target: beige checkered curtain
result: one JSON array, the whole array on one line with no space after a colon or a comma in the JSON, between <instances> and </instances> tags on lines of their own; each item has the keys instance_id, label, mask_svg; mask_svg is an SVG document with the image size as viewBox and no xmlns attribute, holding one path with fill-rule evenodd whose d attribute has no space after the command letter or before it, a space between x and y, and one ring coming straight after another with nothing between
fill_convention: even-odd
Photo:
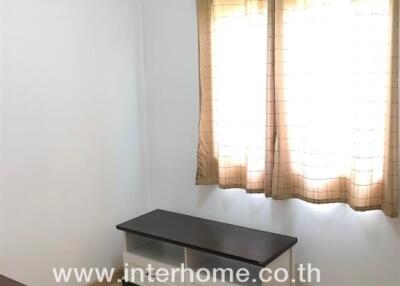
<instances>
[{"instance_id":1,"label":"beige checkered curtain","mask_svg":"<svg viewBox=\"0 0 400 286\"><path fill-rule=\"evenodd\" d=\"M398 0L278 0L274 1L198 0L201 100L197 180L197 184L217 184L223 188L243 188L250 192L262 192L276 199L299 198L313 203L344 202L357 210L382 209L389 217L397 216L398 144L397 68L398 58Z\"/></svg>"},{"instance_id":2,"label":"beige checkered curtain","mask_svg":"<svg viewBox=\"0 0 400 286\"><path fill-rule=\"evenodd\" d=\"M282 199L296 197L315 203L336 202L346 202L355 210L381 209L389 216L397 216L397 210L398 134L397 125L398 118L397 93L398 33L398 10L397 1L383 0L281 0L275 2L275 79L277 135L272 193L273 198Z\"/></svg>"},{"instance_id":3,"label":"beige checkered curtain","mask_svg":"<svg viewBox=\"0 0 400 286\"><path fill-rule=\"evenodd\" d=\"M273 130L267 130L266 121L272 127L272 119L267 117L267 110L274 106L267 103L267 54L268 6L266 1L260 0L199 0L198 2L200 80L201 104L197 180L197 184L217 184L222 188L243 188L251 192L263 192L266 184L265 179L272 171L272 165L273 151L266 153L265 149L270 149L273 143L271 136Z\"/></svg>"}]
</instances>

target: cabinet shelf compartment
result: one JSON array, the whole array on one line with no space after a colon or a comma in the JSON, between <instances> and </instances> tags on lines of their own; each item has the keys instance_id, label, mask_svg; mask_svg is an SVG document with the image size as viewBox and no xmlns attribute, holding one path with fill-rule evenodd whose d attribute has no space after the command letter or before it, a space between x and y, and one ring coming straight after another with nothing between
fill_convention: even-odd
<instances>
[{"instance_id":1,"label":"cabinet shelf compartment","mask_svg":"<svg viewBox=\"0 0 400 286\"><path fill-rule=\"evenodd\" d=\"M126 233L126 250L124 254L124 262L131 266L141 267L146 268L149 263L156 269L161 268L171 269L172 268L179 268L182 263L184 263L184 248L176 245L153 239L129 233Z\"/></svg>"},{"instance_id":2,"label":"cabinet shelf compartment","mask_svg":"<svg viewBox=\"0 0 400 286\"><path fill-rule=\"evenodd\" d=\"M215 283L213 280L205 282L199 281L194 281L195 284L202 285L244 285L261 286L261 281L259 278L259 273L262 267L247 263L235 260L212 254L195 250L190 249L186 249L187 267L192 269L195 273L201 269L207 269L213 275L213 269L232 269L232 276L234 280L230 281L230 275L228 271L225 272L225 282L221 279L222 271L217 271L215 279ZM237 271L242 268L248 269L249 274L248 281L244 282L236 280L236 275ZM205 272L200 271L200 275L203 280L206 277L202 274Z\"/></svg>"}]
</instances>

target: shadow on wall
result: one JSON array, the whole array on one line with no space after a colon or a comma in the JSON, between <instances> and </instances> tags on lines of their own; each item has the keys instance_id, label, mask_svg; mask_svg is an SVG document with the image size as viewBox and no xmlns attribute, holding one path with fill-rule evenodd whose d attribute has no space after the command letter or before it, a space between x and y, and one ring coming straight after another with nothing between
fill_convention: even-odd
<instances>
[{"instance_id":1,"label":"shadow on wall","mask_svg":"<svg viewBox=\"0 0 400 286\"><path fill-rule=\"evenodd\" d=\"M384 215L381 211L377 210L364 212L358 212L353 210L347 205L343 203L315 204L302 201L298 199L280 200L274 200L270 198L265 198L264 194L249 194L242 190L238 189L220 189L216 186L196 186L194 191L196 198L196 206L198 210L208 209L210 204L215 205L214 201L218 196L218 213L222 214L213 216L218 220L218 217L226 217L230 220L229 216L222 215L234 212L243 214L238 217L251 217L250 221L244 218L239 221L235 220L235 224L240 224L247 227L260 228L260 225L266 226L267 230L276 231L297 236L301 239L302 225L308 224L302 221L305 212L307 213L306 218L315 226L319 226L323 225L327 230L339 227L343 223L349 221L349 212L351 212L351 226L357 228L362 234L364 239L371 245L382 242L388 234L387 231L392 231L399 242L400 240L400 218L390 218ZM267 221L262 221L264 217Z\"/></svg>"},{"instance_id":2,"label":"shadow on wall","mask_svg":"<svg viewBox=\"0 0 400 286\"><path fill-rule=\"evenodd\" d=\"M236 189L221 190L216 186L194 186L192 195L195 199L194 210L190 210L189 213L216 220L248 227L295 236L299 238L299 244L295 250L296 264L310 262L315 266L320 267L322 275L329 280L337 277L344 281L354 280L355 275L359 275L382 263L395 263L389 267L392 274L395 267L400 271L400 218L391 219L378 210L365 212L356 212L344 203L320 204L314 204L295 199L281 201L267 198L262 194L249 194L242 190ZM356 273L349 273L347 264L362 263ZM348 260L344 265L337 265L344 259ZM327 266L335 264L335 270ZM376 256L380 262L372 261ZM315 285L311 283L302 285Z\"/></svg>"}]
</instances>

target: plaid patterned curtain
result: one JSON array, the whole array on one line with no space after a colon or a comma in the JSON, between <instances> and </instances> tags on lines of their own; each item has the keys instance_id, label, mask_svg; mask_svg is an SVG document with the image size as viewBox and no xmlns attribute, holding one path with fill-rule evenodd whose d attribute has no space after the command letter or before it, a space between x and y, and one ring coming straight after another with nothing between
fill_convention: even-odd
<instances>
[{"instance_id":1,"label":"plaid patterned curtain","mask_svg":"<svg viewBox=\"0 0 400 286\"><path fill-rule=\"evenodd\" d=\"M398 64L398 0L197 0L198 8L200 82L201 104L196 184L216 184L223 188L241 188L277 199L299 198L313 203L346 202L355 210L382 209L387 216L397 217L398 154L398 100L397 96Z\"/></svg>"}]
</instances>

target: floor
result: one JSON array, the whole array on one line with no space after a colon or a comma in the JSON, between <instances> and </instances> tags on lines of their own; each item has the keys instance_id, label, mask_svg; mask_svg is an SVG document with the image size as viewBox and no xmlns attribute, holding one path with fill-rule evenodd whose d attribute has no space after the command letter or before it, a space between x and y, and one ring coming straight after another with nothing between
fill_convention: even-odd
<instances>
[{"instance_id":1,"label":"floor","mask_svg":"<svg viewBox=\"0 0 400 286\"><path fill-rule=\"evenodd\" d=\"M113 278L113 282L109 283L97 282L93 284L89 285L92 286L120 286L123 284L116 281L121 278L123 273L123 271L121 270L117 272L116 272ZM25 285L10 279L9 278L2 275L0 275L0 286L27 286Z\"/></svg>"},{"instance_id":2,"label":"floor","mask_svg":"<svg viewBox=\"0 0 400 286\"><path fill-rule=\"evenodd\" d=\"M0 286L26 286L22 284L8 278L2 275L0 275Z\"/></svg>"}]
</instances>

